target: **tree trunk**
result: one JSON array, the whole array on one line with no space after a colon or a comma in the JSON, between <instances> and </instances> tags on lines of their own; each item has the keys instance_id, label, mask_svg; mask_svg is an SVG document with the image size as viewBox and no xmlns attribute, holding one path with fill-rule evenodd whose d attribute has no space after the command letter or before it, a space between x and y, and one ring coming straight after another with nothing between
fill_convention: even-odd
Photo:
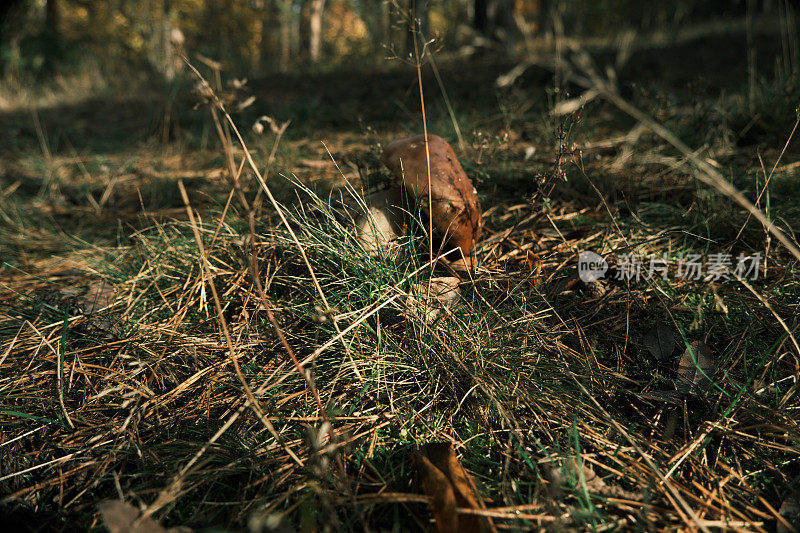
<instances>
[{"instance_id":1,"label":"tree trunk","mask_svg":"<svg viewBox=\"0 0 800 533\"><path fill-rule=\"evenodd\" d=\"M540 36L547 38L551 37L553 32L552 25L552 4L551 0L540 0L540 4L537 23L537 31Z\"/></svg>"},{"instance_id":2,"label":"tree trunk","mask_svg":"<svg viewBox=\"0 0 800 533\"><path fill-rule=\"evenodd\" d=\"M172 81L175 77L176 65L175 43L173 39L173 30L171 17L172 5L172 0L163 0L163 11L162 15L163 19L162 36L163 45L164 75L168 81Z\"/></svg>"},{"instance_id":3,"label":"tree trunk","mask_svg":"<svg viewBox=\"0 0 800 533\"><path fill-rule=\"evenodd\" d=\"M209 47L208 55L213 59L217 61L224 61L223 53L224 43L227 34L224 27L223 12L219 4L220 0L208 0L203 3L204 7L204 12L202 22L202 31L215 36L213 40L209 39L209 44L213 44L213 48Z\"/></svg>"},{"instance_id":4,"label":"tree trunk","mask_svg":"<svg viewBox=\"0 0 800 533\"><path fill-rule=\"evenodd\" d=\"M391 40L391 21L390 6L389 2L374 1L360 3L357 13L364 22L369 36L368 39L372 46L372 52L371 56L373 60L377 61L384 42Z\"/></svg>"},{"instance_id":5,"label":"tree trunk","mask_svg":"<svg viewBox=\"0 0 800 533\"><path fill-rule=\"evenodd\" d=\"M317 64L320 58L322 35L322 16L325 0L311 0L311 4L309 16L309 59L312 64Z\"/></svg>"},{"instance_id":6,"label":"tree trunk","mask_svg":"<svg viewBox=\"0 0 800 533\"><path fill-rule=\"evenodd\" d=\"M292 30L291 26L292 22L292 0L278 0L278 4L280 21L280 52L279 67L281 71L287 71L291 60L292 46Z\"/></svg>"},{"instance_id":7,"label":"tree trunk","mask_svg":"<svg viewBox=\"0 0 800 533\"><path fill-rule=\"evenodd\" d=\"M474 0L473 28L482 36L490 40L508 42L512 40L515 22L514 17L515 4L514 0Z\"/></svg>"},{"instance_id":8,"label":"tree trunk","mask_svg":"<svg viewBox=\"0 0 800 533\"><path fill-rule=\"evenodd\" d=\"M60 16L61 16L58 0L47 0L45 8L45 16L43 37L44 51L44 56L43 71L50 74L54 69L57 62L61 55L61 37L59 29Z\"/></svg>"},{"instance_id":9,"label":"tree trunk","mask_svg":"<svg viewBox=\"0 0 800 533\"><path fill-rule=\"evenodd\" d=\"M310 2L314 0L304 0L300 6L299 17L297 27L296 45L297 51L297 58L301 63L305 63L309 60L310 30Z\"/></svg>"},{"instance_id":10,"label":"tree trunk","mask_svg":"<svg viewBox=\"0 0 800 533\"><path fill-rule=\"evenodd\" d=\"M45 23L45 30L49 36L55 39L60 39L58 27L60 17L60 8L57 0L47 0L46 4Z\"/></svg>"},{"instance_id":11,"label":"tree trunk","mask_svg":"<svg viewBox=\"0 0 800 533\"><path fill-rule=\"evenodd\" d=\"M489 32L488 5L488 0L474 0L473 28L482 36L488 36Z\"/></svg>"}]
</instances>

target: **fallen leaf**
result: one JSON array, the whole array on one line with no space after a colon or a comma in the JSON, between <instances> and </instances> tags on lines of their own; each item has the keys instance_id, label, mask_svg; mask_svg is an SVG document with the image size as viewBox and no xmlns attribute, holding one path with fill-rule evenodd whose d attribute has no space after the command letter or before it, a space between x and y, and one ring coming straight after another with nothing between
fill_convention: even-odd
<instances>
[{"instance_id":1,"label":"fallen leaf","mask_svg":"<svg viewBox=\"0 0 800 533\"><path fill-rule=\"evenodd\" d=\"M639 500L642 495L624 489L618 485L608 484L583 460L577 456L570 456L563 459L561 469L553 460L545 464L545 475L551 484L551 493L555 499L562 499L564 495L562 488L575 488L582 490L585 482L585 490L590 493L611 497Z\"/></svg>"},{"instance_id":2,"label":"fallen leaf","mask_svg":"<svg viewBox=\"0 0 800 533\"><path fill-rule=\"evenodd\" d=\"M593 281L589 282L585 282L581 281L584 290L591 298L596 299L602 298L604 296L610 291L610 287L608 281L604 279L600 279Z\"/></svg>"},{"instance_id":3,"label":"fallen leaf","mask_svg":"<svg viewBox=\"0 0 800 533\"><path fill-rule=\"evenodd\" d=\"M669 361L676 347L675 336L672 329L663 323L659 323L644 335L643 341L650 351L656 360L662 363Z\"/></svg>"},{"instance_id":4,"label":"fallen leaf","mask_svg":"<svg viewBox=\"0 0 800 533\"><path fill-rule=\"evenodd\" d=\"M542 266L542 262L540 257L536 253L529 250L526 253L526 259L529 269L534 275L537 282L540 281L537 279L541 276Z\"/></svg>"},{"instance_id":5,"label":"fallen leaf","mask_svg":"<svg viewBox=\"0 0 800 533\"><path fill-rule=\"evenodd\" d=\"M450 481L453 487L458 507L473 509L477 509L481 507L475 495L475 490L473 482L458 460L451 443L429 443L421 448L420 453L425 454L436 467L443 472ZM480 517L472 515L459 515L459 531L480 531Z\"/></svg>"},{"instance_id":6,"label":"fallen leaf","mask_svg":"<svg viewBox=\"0 0 800 533\"><path fill-rule=\"evenodd\" d=\"M588 491L596 493L602 492L606 488L606 484L603 480L592 468L588 466L586 462L575 457L571 457L568 464L577 480L581 480L578 476L579 471L585 483Z\"/></svg>"},{"instance_id":7,"label":"fallen leaf","mask_svg":"<svg viewBox=\"0 0 800 533\"><path fill-rule=\"evenodd\" d=\"M429 325L433 323L445 309L450 309L459 301L461 293L459 286L460 280L455 277L444 276L417 283L412 287L411 295L407 300L408 307L419 315ZM428 288L430 283L430 291Z\"/></svg>"},{"instance_id":8,"label":"fallen leaf","mask_svg":"<svg viewBox=\"0 0 800 533\"><path fill-rule=\"evenodd\" d=\"M440 533L459 533L459 518L456 511L457 505L453 487L445 474L434 466L425 456L415 453L413 457L417 473L422 490L430 499L430 506L435 522L433 531Z\"/></svg>"},{"instance_id":9,"label":"fallen leaf","mask_svg":"<svg viewBox=\"0 0 800 533\"><path fill-rule=\"evenodd\" d=\"M581 475L586 483L586 488L591 492L599 492L607 486L604 481L589 467L585 463L574 456L569 456L563 460L562 466L559 470L556 463L552 462L548 463L548 467L545 471L549 480L557 490L563 487L581 487Z\"/></svg>"},{"instance_id":10,"label":"fallen leaf","mask_svg":"<svg viewBox=\"0 0 800 533\"><path fill-rule=\"evenodd\" d=\"M74 315L82 315L87 318L86 325L91 328L109 335L120 335L119 323L115 323L107 316L100 312L116 303L116 291L113 285L86 272L74 269L69 269L55 274L60 279L55 288L37 294L37 298L54 309Z\"/></svg>"},{"instance_id":11,"label":"fallen leaf","mask_svg":"<svg viewBox=\"0 0 800 533\"><path fill-rule=\"evenodd\" d=\"M795 492L786 498L782 503L779 509L778 513L793 529L788 528L782 521L778 520L776 528L776 533L788 533L800 531L800 492Z\"/></svg>"},{"instance_id":12,"label":"fallen leaf","mask_svg":"<svg viewBox=\"0 0 800 533\"><path fill-rule=\"evenodd\" d=\"M166 533L167 530L163 528L150 517L140 519L140 511L132 505L120 500L105 500L97 505L104 523L111 533Z\"/></svg>"},{"instance_id":13,"label":"fallen leaf","mask_svg":"<svg viewBox=\"0 0 800 533\"><path fill-rule=\"evenodd\" d=\"M450 526L447 503L451 493L457 507L468 509L480 509L485 508L477 495L474 483L459 461L451 444L447 443L429 443L420 447L419 452L414 454L421 481L428 478L428 488L435 489L441 490L445 497L437 504L441 506L438 513L443 517L442 523ZM437 531L455 531L467 533L480 532L483 524L489 531L496 532L496 528L491 518L468 514L455 514L454 529L437 529ZM437 510L433 508L436 501L423 483L423 489L432 499L432 508L438 524ZM433 468L436 472L424 471L424 478L422 469Z\"/></svg>"},{"instance_id":14,"label":"fallen leaf","mask_svg":"<svg viewBox=\"0 0 800 533\"><path fill-rule=\"evenodd\" d=\"M551 298L556 298L573 292L581 286L581 281L576 274L575 276L565 277L555 280L549 285L547 295Z\"/></svg>"},{"instance_id":15,"label":"fallen leaf","mask_svg":"<svg viewBox=\"0 0 800 533\"><path fill-rule=\"evenodd\" d=\"M713 374L714 362L713 352L708 345L701 341L696 341L691 343L682 356L680 362L678 370L678 379L675 387L680 394L695 396L704 395L708 390L712 382L711 378Z\"/></svg>"},{"instance_id":16,"label":"fallen leaf","mask_svg":"<svg viewBox=\"0 0 800 533\"><path fill-rule=\"evenodd\" d=\"M114 286L101 280L92 282L88 287L86 293L78 299L78 304L81 308L84 314L88 316L108 307L114 303L116 296L116 292Z\"/></svg>"}]
</instances>

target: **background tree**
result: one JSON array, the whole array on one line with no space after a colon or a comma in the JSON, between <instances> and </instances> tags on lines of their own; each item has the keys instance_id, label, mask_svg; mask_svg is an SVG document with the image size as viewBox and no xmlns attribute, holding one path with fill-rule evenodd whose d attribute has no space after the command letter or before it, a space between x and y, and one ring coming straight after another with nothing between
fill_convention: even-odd
<instances>
[{"instance_id":1,"label":"background tree","mask_svg":"<svg viewBox=\"0 0 800 533\"><path fill-rule=\"evenodd\" d=\"M45 73L52 72L61 58L62 53L62 41L59 26L61 17L59 0L47 0L45 6L45 17L44 28L42 36L44 48L44 60L43 69Z\"/></svg>"},{"instance_id":2,"label":"background tree","mask_svg":"<svg viewBox=\"0 0 800 533\"><path fill-rule=\"evenodd\" d=\"M60 69L99 68L107 78L124 79L134 73L149 78L172 78L180 64L176 42L185 39L185 50L221 61L230 72L250 76L322 64L333 66L349 63L354 59L380 65L385 55L383 45L390 42L401 56L413 52L413 31L426 39L437 38L437 48L446 54L471 43L476 34L490 41L505 43L511 51L518 44L514 37L523 30L535 36L547 36L555 11L570 35L601 37L617 33L621 27L645 31L730 17L759 16L771 13L788 13L782 17L794 24L790 14L799 0L743 0L721 4L712 0L670 0L651 6L635 0L598 0L594 2L572 2L548 0L319 0L111 0L8 0L0 3L0 17L15 20L0 26L0 64L19 72L40 75ZM418 48L425 44L420 37Z\"/></svg>"},{"instance_id":3,"label":"background tree","mask_svg":"<svg viewBox=\"0 0 800 533\"><path fill-rule=\"evenodd\" d=\"M515 20L514 22L515 3L514 0L474 0L474 12L473 27L479 34L491 40L498 41L510 42L514 33Z\"/></svg>"},{"instance_id":4,"label":"background tree","mask_svg":"<svg viewBox=\"0 0 800 533\"><path fill-rule=\"evenodd\" d=\"M294 14L293 5L291 0L276 0L280 22L280 59L279 64L282 71L288 70L294 48L293 43L293 38L296 38L297 33L294 27L293 23L295 19Z\"/></svg>"},{"instance_id":5,"label":"background tree","mask_svg":"<svg viewBox=\"0 0 800 533\"><path fill-rule=\"evenodd\" d=\"M325 0L310 0L309 25L309 41L308 45L309 51L309 59L312 64L318 63L320 59L322 36L322 17Z\"/></svg>"}]
</instances>

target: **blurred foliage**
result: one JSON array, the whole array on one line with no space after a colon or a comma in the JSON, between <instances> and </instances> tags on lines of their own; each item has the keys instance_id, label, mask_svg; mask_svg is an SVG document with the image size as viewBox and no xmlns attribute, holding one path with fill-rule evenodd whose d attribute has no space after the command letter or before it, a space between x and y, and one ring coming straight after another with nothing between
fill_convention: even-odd
<instances>
[{"instance_id":1,"label":"blurred foliage","mask_svg":"<svg viewBox=\"0 0 800 533\"><path fill-rule=\"evenodd\" d=\"M530 36L547 36L556 13L570 35L609 36L625 28L646 30L678 25L692 20L744 15L748 8L761 11L777 8L768 0L733 0L723 3L713 0L672 0L654 3L631 0L327 0L115 0L10 0L0 11L0 66L5 77L39 76L72 69L92 60L110 77L135 70L149 76L163 75L169 78L182 68L181 54L185 49L221 61L232 71L253 75L312 66L316 68L375 65L389 56L404 56L409 52L407 34L411 17L426 21L422 30L436 38L438 48L467 53L481 47L507 51L522 50ZM321 45L318 57L313 53L314 32ZM318 24L314 27L315 5L319 7Z\"/></svg>"}]
</instances>

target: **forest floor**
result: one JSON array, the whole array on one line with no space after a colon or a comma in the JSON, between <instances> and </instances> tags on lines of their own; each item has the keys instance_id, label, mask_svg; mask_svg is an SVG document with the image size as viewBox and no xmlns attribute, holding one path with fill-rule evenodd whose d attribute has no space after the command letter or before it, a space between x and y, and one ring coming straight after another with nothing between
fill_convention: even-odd
<instances>
[{"instance_id":1,"label":"forest floor","mask_svg":"<svg viewBox=\"0 0 800 533\"><path fill-rule=\"evenodd\" d=\"M796 127L800 88L797 75L749 71L744 38L736 36L694 39L668 48L635 48L626 59L612 50L592 50L597 77L614 67L616 92L597 91L572 110L563 103L584 94L591 67L581 60L517 62L490 57L439 61L441 85L427 63L423 70L428 130L449 140L478 191L485 215L477 269L460 280L460 299L430 320L421 288L431 276L427 261L409 245L393 257L373 258L361 248L343 206L390 180L379 154L388 141L423 131L416 69L401 63L384 70L278 75L236 88L223 71L225 104L245 143L222 141L210 109L185 81L167 89L93 89L65 80L51 93L35 90L0 100L0 500L5 522L22 531L88 529L138 519L147 532L173 526L231 531L427 530L434 519L441 530L790 530L800 527L800 351L796 339L800 285L797 257L779 238L794 242L800 223ZM708 185L715 172L738 189L776 229L772 233L729 194ZM580 279L578 255L594 251L610 265L605 280ZM780 43L764 36L754 64L781 67ZM280 204L288 226L264 195L247 154ZM674 146L661 128L676 135L690 150ZM305 365L299 372L286 347ZM252 94L256 101L233 113Z\"/></svg>"}]
</instances>

